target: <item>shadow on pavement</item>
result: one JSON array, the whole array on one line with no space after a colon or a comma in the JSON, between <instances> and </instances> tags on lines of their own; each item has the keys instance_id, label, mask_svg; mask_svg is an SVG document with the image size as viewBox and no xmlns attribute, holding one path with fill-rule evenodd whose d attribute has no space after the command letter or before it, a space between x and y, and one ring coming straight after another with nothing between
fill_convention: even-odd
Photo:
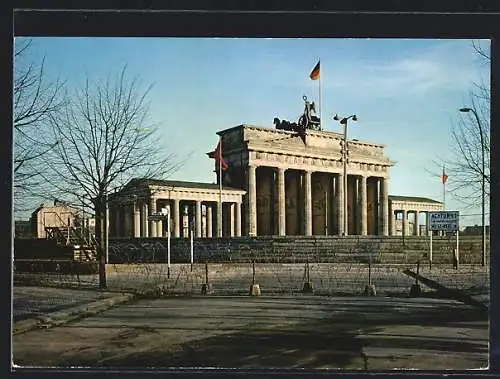
<instances>
[{"instance_id":1,"label":"shadow on pavement","mask_svg":"<svg viewBox=\"0 0 500 379\"><path fill-rule=\"evenodd\" d=\"M145 330L133 329L139 334L148 333L151 343L147 348L138 346L134 349L124 349L120 355L106 356L105 352L98 360L86 361L84 356L74 357L64 364L109 367L208 367L231 368L325 368L370 369L365 352L367 348L381 347L390 352L388 360L402 354L401 349L422 349L437 356L449 353L460 353L481 355L481 361L488 362L488 341L464 339L454 337L452 328L448 337L432 336L425 332L422 337L404 334L404 327L419 326L423 329L433 327L454 327L465 321L470 329L470 322L479 322L481 326L471 326L484 329L488 319L488 311L462 306L457 310L450 304L443 307L437 304L433 307L413 306L409 308L400 307L397 302L389 305L384 302L384 313L375 302L371 305L355 306L348 311L336 312L333 304L331 316L313 319L305 317L297 323L279 327L226 331L204 338L202 324L199 328L201 337L174 347L156 340L154 335L162 330L152 325ZM403 333L379 334L385 326L401 326ZM133 335L125 335L122 339L110 343L134 346ZM359 336L369 334L369 338Z\"/></svg>"}]
</instances>

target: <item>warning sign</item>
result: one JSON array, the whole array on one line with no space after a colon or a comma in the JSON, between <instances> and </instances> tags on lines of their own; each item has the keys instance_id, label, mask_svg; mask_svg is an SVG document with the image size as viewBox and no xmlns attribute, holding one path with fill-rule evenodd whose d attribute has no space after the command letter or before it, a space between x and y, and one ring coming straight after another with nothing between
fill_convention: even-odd
<instances>
[{"instance_id":1,"label":"warning sign","mask_svg":"<svg viewBox=\"0 0 500 379\"><path fill-rule=\"evenodd\" d=\"M459 228L459 211L440 211L436 212L428 212L428 218L429 230L442 231L457 231Z\"/></svg>"}]
</instances>

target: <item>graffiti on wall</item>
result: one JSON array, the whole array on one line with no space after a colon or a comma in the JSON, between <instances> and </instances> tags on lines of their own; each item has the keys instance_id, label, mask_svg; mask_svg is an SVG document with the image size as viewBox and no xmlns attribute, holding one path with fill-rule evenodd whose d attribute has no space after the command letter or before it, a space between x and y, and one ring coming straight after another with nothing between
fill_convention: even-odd
<instances>
[{"instance_id":1,"label":"graffiti on wall","mask_svg":"<svg viewBox=\"0 0 500 379\"><path fill-rule=\"evenodd\" d=\"M109 257L110 263L137 260L141 262L150 261L161 261L166 259L167 250L166 241L158 240L110 240L108 247Z\"/></svg>"}]
</instances>

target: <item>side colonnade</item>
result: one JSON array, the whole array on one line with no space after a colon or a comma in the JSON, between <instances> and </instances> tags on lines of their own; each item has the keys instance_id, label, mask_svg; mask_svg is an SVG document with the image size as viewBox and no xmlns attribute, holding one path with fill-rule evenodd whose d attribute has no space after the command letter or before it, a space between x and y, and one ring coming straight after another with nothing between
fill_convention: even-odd
<instances>
[{"instance_id":1,"label":"side colonnade","mask_svg":"<svg viewBox=\"0 0 500 379\"><path fill-rule=\"evenodd\" d=\"M221 220L218 216L219 199L220 193L214 188L206 188L202 190L187 187L164 189L165 188L152 188L149 196L136 196L128 200L122 196L117 196L115 201L110 201L109 209L110 219L110 235L116 237L167 237L167 214L170 214L170 236L175 237L188 237L191 230L196 238L224 236L241 236L242 230L241 225L242 197L245 192L240 190L224 188L222 192L222 208L223 216ZM185 182L187 186L193 183Z\"/></svg>"}]
</instances>

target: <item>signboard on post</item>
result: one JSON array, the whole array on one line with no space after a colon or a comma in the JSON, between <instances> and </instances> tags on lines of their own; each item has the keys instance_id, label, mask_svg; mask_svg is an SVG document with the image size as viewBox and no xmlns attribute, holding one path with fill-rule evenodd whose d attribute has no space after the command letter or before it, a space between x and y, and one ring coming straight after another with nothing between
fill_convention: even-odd
<instances>
[{"instance_id":1,"label":"signboard on post","mask_svg":"<svg viewBox=\"0 0 500 379\"><path fill-rule=\"evenodd\" d=\"M429 259L430 269L432 266L432 252L432 231L456 232L456 247L454 250L454 265L458 270L459 258L459 211L438 211L434 212L428 212L428 228L430 232L430 250Z\"/></svg>"},{"instance_id":2,"label":"signboard on post","mask_svg":"<svg viewBox=\"0 0 500 379\"><path fill-rule=\"evenodd\" d=\"M166 215L162 213L156 213L148 215L148 221L161 221L166 219Z\"/></svg>"},{"instance_id":3,"label":"signboard on post","mask_svg":"<svg viewBox=\"0 0 500 379\"><path fill-rule=\"evenodd\" d=\"M459 230L459 211L438 211L436 212L428 212L428 225L430 231L455 231Z\"/></svg>"}]
</instances>

